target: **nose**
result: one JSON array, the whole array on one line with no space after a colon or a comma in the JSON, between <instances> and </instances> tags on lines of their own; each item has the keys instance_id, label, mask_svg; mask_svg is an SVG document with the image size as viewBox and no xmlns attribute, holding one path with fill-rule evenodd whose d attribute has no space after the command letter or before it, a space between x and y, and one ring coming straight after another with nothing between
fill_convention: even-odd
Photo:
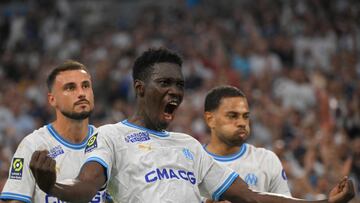
<instances>
[{"instance_id":1,"label":"nose","mask_svg":"<svg viewBox=\"0 0 360 203\"><path fill-rule=\"evenodd\" d=\"M236 123L237 126L241 127L245 127L246 125L246 120L240 116L237 120Z\"/></svg>"},{"instance_id":2,"label":"nose","mask_svg":"<svg viewBox=\"0 0 360 203\"><path fill-rule=\"evenodd\" d=\"M184 93L184 89L183 88L176 85L172 85L172 87L171 85L168 91L168 94L172 96L177 97L181 99L182 99Z\"/></svg>"},{"instance_id":3,"label":"nose","mask_svg":"<svg viewBox=\"0 0 360 203\"><path fill-rule=\"evenodd\" d=\"M85 90L83 88L79 88L78 91L78 97L81 98L85 98L86 97Z\"/></svg>"}]
</instances>

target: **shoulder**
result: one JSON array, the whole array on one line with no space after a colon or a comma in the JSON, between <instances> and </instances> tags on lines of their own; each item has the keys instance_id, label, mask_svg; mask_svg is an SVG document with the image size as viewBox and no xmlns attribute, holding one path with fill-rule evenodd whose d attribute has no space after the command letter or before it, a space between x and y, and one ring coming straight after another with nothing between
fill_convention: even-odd
<instances>
[{"instance_id":1,"label":"shoulder","mask_svg":"<svg viewBox=\"0 0 360 203\"><path fill-rule=\"evenodd\" d=\"M248 151L249 151L257 157L263 159L265 160L263 161L272 161L276 159L277 160L278 158L276 154L272 151L261 147L256 147L250 144L247 144Z\"/></svg>"},{"instance_id":2,"label":"shoulder","mask_svg":"<svg viewBox=\"0 0 360 203\"><path fill-rule=\"evenodd\" d=\"M37 146L42 146L42 144L45 148L50 141L50 133L47 131L46 126L44 126L36 130L24 137L21 141L18 146L18 149L26 148L27 149L33 150L33 151L39 147Z\"/></svg>"},{"instance_id":3,"label":"shoulder","mask_svg":"<svg viewBox=\"0 0 360 203\"><path fill-rule=\"evenodd\" d=\"M122 125L124 124L118 123L114 123L116 124L108 124L98 127L94 132L94 133L98 133L104 135L108 135L119 134L120 132L124 132L128 131L128 130L127 126Z\"/></svg>"},{"instance_id":4,"label":"shoulder","mask_svg":"<svg viewBox=\"0 0 360 203\"><path fill-rule=\"evenodd\" d=\"M39 140L44 140L44 138L48 138L50 135L49 131L47 130L46 126L44 126L40 128L35 130L31 133L23 138L22 142L30 142L39 143Z\"/></svg>"},{"instance_id":5,"label":"shoulder","mask_svg":"<svg viewBox=\"0 0 360 203\"><path fill-rule=\"evenodd\" d=\"M182 146L189 148L203 150L203 148L200 142L196 139L190 135L184 133L174 132L170 132L169 140L170 138L172 142L175 142Z\"/></svg>"},{"instance_id":6,"label":"shoulder","mask_svg":"<svg viewBox=\"0 0 360 203\"><path fill-rule=\"evenodd\" d=\"M184 141L195 144L197 144L201 145L198 140L197 140L193 137L190 135L184 133L176 132L169 132L170 135L172 139L174 139Z\"/></svg>"}]
</instances>

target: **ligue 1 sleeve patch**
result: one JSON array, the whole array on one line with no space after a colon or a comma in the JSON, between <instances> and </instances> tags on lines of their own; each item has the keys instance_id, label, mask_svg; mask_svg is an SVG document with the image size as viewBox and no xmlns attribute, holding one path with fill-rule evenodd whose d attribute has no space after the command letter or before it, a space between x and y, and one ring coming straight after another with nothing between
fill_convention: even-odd
<instances>
[{"instance_id":1,"label":"ligue 1 sleeve patch","mask_svg":"<svg viewBox=\"0 0 360 203\"><path fill-rule=\"evenodd\" d=\"M15 158L14 156L13 160L10 173L10 179L12 179L21 180L22 178L23 167L24 163L24 159L22 158Z\"/></svg>"},{"instance_id":2,"label":"ligue 1 sleeve patch","mask_svg":"<svg viewBox=\"0 0 360 203\"><path fill-rule=\"evenodd\" d=\"M98 133L94 134L94 135L90 137L88 141L85 149L85 153L87 153L93 151L96 147L97 149L97 137Z\"/></svg>"}]
</instances>

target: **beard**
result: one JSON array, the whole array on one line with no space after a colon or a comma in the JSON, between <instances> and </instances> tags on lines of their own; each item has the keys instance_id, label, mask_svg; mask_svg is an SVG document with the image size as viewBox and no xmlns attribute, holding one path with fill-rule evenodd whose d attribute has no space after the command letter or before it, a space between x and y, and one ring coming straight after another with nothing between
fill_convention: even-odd
<instances>
[{"instance_id":1,"label":"beard","mask_svg":"<svg viewBox=\"0 0 360 203\"><path fill-rule=\"evenodd\" d=\"M218 134L220 135L219 138L222 142L229 146L234 147L240 146L245 143L247 137L248 137L247 135L245 139L239 136L238 137L238 133L234 133L233 135L229 137L230 136L226 136L222 134Z\"/></svg>"},{"instance_id":2,"label":"beard","mask_svg":"<svg viewBox=\"0 0 360 203\"><path fill-rule=\"evenodd\" d=\"M65 117L75 120L79 120L77 121L87 119L91 114L93 110L89 110L91 111L84 111L79 113L73 112L61 111L61 112Z\"/></svg>"}]
</instances>

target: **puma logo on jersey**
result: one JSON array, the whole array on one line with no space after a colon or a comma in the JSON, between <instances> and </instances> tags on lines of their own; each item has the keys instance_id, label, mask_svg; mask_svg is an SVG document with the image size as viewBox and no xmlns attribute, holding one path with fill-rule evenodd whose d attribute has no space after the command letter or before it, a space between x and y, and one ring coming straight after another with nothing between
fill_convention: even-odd
<instances>
[{"instance_id":1,"label":"puma logo on jersey","mask_svg":"<svg viewBox=\"0 0 360 203\"><path fill-rule=\"evenodd\" d=\"M152 147L150 144L145 144L141 143L143 144L139 144L138 147L140 150L147 151L151 151Z\"/></svg>"}]
</instances>

